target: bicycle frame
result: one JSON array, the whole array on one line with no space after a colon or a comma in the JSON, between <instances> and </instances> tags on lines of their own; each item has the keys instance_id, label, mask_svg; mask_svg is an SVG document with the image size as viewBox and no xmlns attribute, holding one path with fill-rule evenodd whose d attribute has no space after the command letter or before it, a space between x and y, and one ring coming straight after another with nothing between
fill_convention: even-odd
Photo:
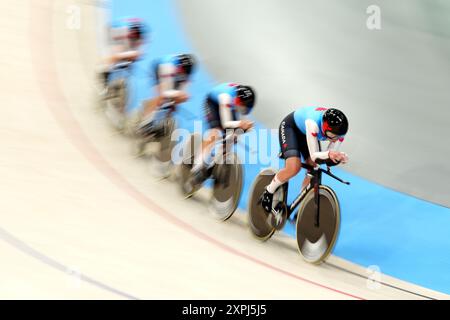
<instances>
[{"instance_id":1,"label":"bicycle frame","mask_svg":"<svg viewBox=\"0 0 450 320\"><path fill-rule=\"evenodd\" d=\"M313 177L310 183L310 184L307 185L294 200L289 206L288 204L288 219L289 219L291 215L296 209L303 200L308 192L313 188L314 176ZM285 188L286 198L287 198L289 186L287 182Z\"/></svg>"},{"instance_id":2,"label":"bicycle frame","mask_svg":"<svg viewBox=\"0 0 450 320\"><path fill-rule=\"evenodd\" d=\"M314 189L314 198L316 213L315 220L315 226L318 227L320 226L320 200L319 187L322 183L322 172L337 180L345 184L350 185L350 183L343 180L332 174L329 168L325 170L321 168L316 169L309 165L302 162L302 168L308 169L308 173L311 177L311 181L301 192L292 203L288 206L287 219L291 219L290 218L292 214L303 200L311 189ZM287 199L288 191L288 184L286 184L285 191L285 196ZM294 220L296 217L294 215Z\"/></svg>"},{"instance_id":3,"label":"bicycle frame","mask_svg":"<svg viewBox=\"0 0 450 320\"><path fill-rule=\"evenodd\" d=\"M224 137L216 141L211 151L211 154L217 146L221 146L220 152L214 154L212 158L212 163L211 161L210 167L212 167L219 163L217 160L221 157L225 160L225 164L228 158L227 155L231 152L232 148L233 145L234 147L235 142L231 143L239 133L240 134L242 133L236 130L238 129L232 129L234 130L227 131ZM224 172L220 172L222 173L218 175L220 176L228 176L230 168L229 166L223 166L225 167L221 170L227 170ZM226 188L229 185L225 185Z\"/></svg>"},{"instance_id":4,"label":"bicycle frame","mask_svg":"<svg viewBox=\"0 0 450 320\"><path fill-rule=\"evenodd\" d=\"M230 153L231 149L234 144L230 143L235 138L236 134L236 130L232 130L232 132L231 133L227 133L224 137L220 139L215 142L213 148L211 149L211 153L217 146L221 145L221 155L225 157L226 158L225 156ZM217 164L216 159L218 159L219 156L220 158L220 152L213 156L213 162L210 164L214 165Z\"/></svg>"}]
</instances>

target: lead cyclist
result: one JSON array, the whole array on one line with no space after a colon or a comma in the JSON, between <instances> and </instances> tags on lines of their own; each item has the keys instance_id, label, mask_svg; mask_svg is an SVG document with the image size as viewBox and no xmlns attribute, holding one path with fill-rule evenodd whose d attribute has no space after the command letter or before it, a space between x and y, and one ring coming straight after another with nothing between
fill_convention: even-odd
<instances>
[{"instance_id":1,"label":"lead cyclist","mask_svg":"<svg viewBox=\"0 0 450 320\"><path fill-rule=\"evenodd\" d=\"M348 157L346 153L338 151L348 131L348 122L347 118L343 112L334 108L308 107L300 108L286 116L281 123L279 129L279 139L282 156L285 160L285 167L278 172L270 183L266 188L261 198L261 205L268 214L272 212L273 195L277 189L299 173L301 169L301 155L307 164L316 167L318 162L330 160L335 164L348 162ZM320 151L320 141L329 141L328 151ZM302 185L302 189L310 183L310 177L306 175Z\"/></svg>"}]
</instances>

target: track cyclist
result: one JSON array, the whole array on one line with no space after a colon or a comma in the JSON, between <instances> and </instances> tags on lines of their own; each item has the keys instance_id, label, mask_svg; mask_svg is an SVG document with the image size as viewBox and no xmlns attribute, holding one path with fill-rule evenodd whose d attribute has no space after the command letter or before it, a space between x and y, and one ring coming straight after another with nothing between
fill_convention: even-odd
<instances>
[{"instance_id":1,"label":"track cyclist","mask_svg":"<svg viewBox=\"0 0 450 320\"><path fill-rule=\"evenodd\" d=\"M143 46L146 39L148 37L149 29L146 25L143 20L137 17L128 17L126 18L121 18L111 23L109 30L108 41L108 56L104 58L104 63L102 69L101 76L103 84L106 87L108 83L112 67L121 62L134 62L140 59L143 54Z\"/></svg>"},{"instance_id":2,"label":"track cyclist","mask_svg":"<svg viewBox=\"0 0 450 320\"><path fill-rule=\"evenodd\" d=\"M256 94L253 88L249 86L232 83L223 83L213 88L207 96L204 105L204 111L207 123L210 129L206 139L202 140L202 145L198 153L194 158L194 163L191 172L192 175L191 186L200 183L210 175L208 172L213 167L211 165L212 151L217 141L221 139L228 129L241 129L248 132L253 126L253 122L246 119L240 119L240 115L248 115L255 106Z\"/></svg>"},{"instance_id":3,"label":"track cyclist","mask_svg":"<svg viewBox=\"0 0 450 320\"><path fill-rule=\"evenodd\" d=\"M154 75L157 94L156 98L151 100L145 105L142 116L142 120L138 127L138 134L142 136L146 136L154 134L158 135L161 128L157 125L158 121L156 115L159 108L169 102L172 102L172 111L177 105L188 101L190 95L186 92L193 73L196 67L196 58L191 54L176 54L174 55L167 55L153 61L152 68L152 72Z\"/></svg>"},{"instance_id":4,"label":"track cyclist","mask_svg":"<svg viewBox=\"0 0 450 320\"><path fill-rule=\"evenodd\" d=\"M269 185L267 185L261 199L261 205L267 213L272 212L273 195L280 186L287 182L293 177L297 175L301 168L301 155L308 164L314 166L326 162L334 165L347 162L348 158L347 154L338 151L348 130L348 122L347 118L342 111L334 108L307 107L300 108L286 116L281 123L279 129L279 139L282 157L285 159L285 167L277 173ZM320 151L320 141L329 141L328 151ZM302 188L309 184L311 178L306 174L302 186Z\"/></svg>"}]
</instances>

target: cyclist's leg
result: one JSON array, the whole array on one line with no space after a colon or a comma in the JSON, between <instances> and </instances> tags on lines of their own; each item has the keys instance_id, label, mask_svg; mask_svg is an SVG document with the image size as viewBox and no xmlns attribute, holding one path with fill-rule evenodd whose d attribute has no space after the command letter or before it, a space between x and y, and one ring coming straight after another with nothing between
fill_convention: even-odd
<instances>
[{"instance_id":1,"label":"cyclist's leg","mask_svg":"<svg viewBox=\"0 0 450 320\"><path fill-rule=\"evenodd\" d=\"M301 168L301 158L299 157L293 156L286 159L284 168L280 170L274 178L271 184L266 188L270 191L268 192L274 193L278 187L297 175ZM275 182L275 185L271 185Z\"/></svg>"},{"instance_id":2,"label":"cyclist's leg","mask_svg":"<svg viewBox=\"0 0 450 320\"><path fill-rule=\"evenodd\" d=\"M212 158L211 154L216 142L220 139L221 133L220 129L217 128L210 131L206 139L202 141L201 148L194 157L193 166L191 169L191 177L187 182L185 186L186 190L193 190L194 186L197 186L204 182L210 175L209 169L212 168L209 166Z\"/></svg>"},{"instance_id":3,"label":"cyclist's leg","mask_svg":"<svg viewBox=\"0 0 450 320\"><path fill-rule=\"evenodd\" d=\"M158 65L154 65L153 68L153 75L155 82L154 81L154 86L156 94L156 97L150 100L145 104L143 112L143 119L151 119L153 114L157 109L159 107L162 105L163 101L158 70Z\"/></svg>"},{"instance_id":4,"label":"cyclist's leg","mask_svg":"<svg viewBox=\"0 0 450 320\"><path fill-rule=\"evenodd\" d=\"M279 171L273 180L269 189L273 193L281 185L285 183L293 177L297 175L301 168L301 154L303 153L302 142L302 135L300 131L296 126L293 115L293 112L284 118L279 128L279 139L282 155L285 160L285 167Z\"/></svg>"},{"instance_id":5,"label":"cyclist's leg","mask_svg":"<svg viewBox=\"0 0 450 320\"><path fill-rule=\"evenodd\" d=\"M305 174L305 177L302 183L301 190L302 190L307 186L310 184L311 178L311 177L307 175L307 171ZM306 161L306 163L312 166L316 165L315 164L312 160L313 159L309 158Z\"/></svg>"},{"instance_id":6,"label":"cyclist's leg","mask_svg":"<svg viewBox=\"0 0 450 320\"><path fill-rule=\"evenodd\" d=\"M158 126L162 117L159 108L163 105L164 101L163 97L159 95L159 86L160 85L156 84L156 90L158 94L155 98L149 100L144 103L142 114L142 119L138 127L138 133L142 135L148 135L153 134L156 129L163 129Z\"/></svg>"},{"instance_id":7,"label":"cyclist's leg","mask_svg":"<svg viewBox=\"0 0 450 320\"><path fill-rule=\"evenodd\" d=\"M208 125L211 129L207 138L207 139L202 142L201 154L196 155L192 172L195 172L202 168L207 156L211 156L211 152L217 141L221 137L223 130L221 126L219 110L218 104L211 100L212 99L207 98L204 103L204 112L206 119Z\"/></svg>"},{"instance_id":8,"label":"cyclist's leg","mask_svg":"<svg viewBox=\"0 0 450 320\"><path fill-rule=\"evenodd\" d=\"M209 165L211 161L212 151L217 141L221 138L222 134L222 130L216 127L209 131L208 135L205 140L202 141L202 145L199 153L195 156L194 160L194 164L191 171L193 172L197 172Z\"/></svg>"},{"instance_id":9,"label":"cyclist's leg","mask_svg":"<svg viewBox=\"0 0 450 320\"><path fill-rule=\"evenodd\" d=\"M272 207L273 195L280 186L287 182L299 172L301 168L301 151L299 145L299 131L294 122L293 114L289 114L281 123L279 129L279 139L283 158L285 159L285 167L278 172L266 188L262 198L262 205L267 212L270 212Z\"/></svg>"},{"instance_id":10,"label":"cyclist's leg","mask_svg":"<svg viewBox=\"0 0 450 320\"><path fill-rule=\"evenodd\" d=\"M272 208L273 196L279 187L289 181L293 177L297 175L301 168L301 158L293 155L286 159L285 163L285 167L278 172L274 177L269 185L267 185L263 194L261 202L263 207L267 212L271 212Z\"/></svg>"},{"instance_id":11,"label":"cyclist's leg","mask_svg":"<svg viewBox=\"0 0 450 320\"><path fill-rule=\"evenodd\" d=\"M315 166L315 164L312 160L310 156L309 149L307 144L307 140L306 136L302 133L300 132L297 137L300 152L303 158L306 163L312 166ZM307 174L307 172L305 172L305 177L302 184L301 190L302 190L308 185L309 185L311 179Z\"/></svg>"}]
</instances>

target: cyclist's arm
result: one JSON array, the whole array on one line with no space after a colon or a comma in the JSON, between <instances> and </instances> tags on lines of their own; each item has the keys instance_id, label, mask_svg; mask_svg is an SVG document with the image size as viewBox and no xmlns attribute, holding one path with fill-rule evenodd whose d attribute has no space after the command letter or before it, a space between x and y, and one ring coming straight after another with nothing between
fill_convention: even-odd
<instances>
[{"instance_id":1,"label":"cyclist's arm","mask_svg":"<svg viewBox=\"0 0 450 320\"><path fill-rule=\"evenodd\" d=\"M112 48L112 52L110 60L111 60L110 63L114 64L119 62L122 61L127 61L125 60L133 61L137 60L141 55L140 51L135 49L135 50L126 49L126 47L122 45L114 45Z\"/></svg>"},{"instance_id":2,"label":"cyclist's arm","mask_svg":"<svg viewBox=\"0 0 450 320\"><path fill-rule=\"evenodd\" d=\"M138 59L141 55L141 52L138 50L130 50L116 54L116 60L120 61L125 60L129 60L134 61Z\"/></svg>"},{"instance_id":3,"label":"cyclist's arm","mask_svg":"<svg viewBox=\"0 0 450 320\"><path fill-rule=\"evenodd\" d=\"M341 145L344 140L344 138L340 138L338 141L334 142L330 142L329 147L328 145L328 150L335 153L340 154L340 163L344 164L348 162L348 158L347 154L343 152L339 152L339 149Z\"/></svg>"},{"instance_id":4,"label":"cyclist's arm","mask_svg":"<svg viewBox=\"0 0 450 320\"><path fill-rule=\"evenodd\" d=\"M228 128L232 129L239 128L241 121L239 121L233 120L232 110L231 105L232 99L230 95L225 93L223 93L219 95L219 112L220 116L221 124L224 129L228 129Z\"/></svg>"},{"instance_id":5,"label":"cyclist's arm","mask_svg":"<svg viewBox=\"0 0 450 320\"><path fill-rule=\"evenodd\" d=\"M330 142L327 149L329 151L339 151L341 145L344 140L342 137L341 139L340 139L336 142Z\"/></svg>"},{"instance_id":6,"label":"cyclist's arm","mask_svg":"<svg viewBox=\"0 0 450 320\"><path fill-rule=\"evenodd\" d=\"M305 121L307 143L311 159L314 163L317 159L325 160L329 159L329 151L327 151L321 152L319 148L319 141L317 137L319 130L319 128L316 122L312 120L309 119Z\"/></svg>"},{"instance_id":7,"label":"cyclist's arm","mask_svg":"<svg viewBox=\"0 0 450 320\"><path fill-rule=\"evenodd\" d=\"M181 91L175 89L175 85L174 76L176 72L176 68L173 64L168 63L158 66L158 73L160 81L159 88L161 96L168 99L175 99L180 95Z\"/></svg>"}]
</instances>

